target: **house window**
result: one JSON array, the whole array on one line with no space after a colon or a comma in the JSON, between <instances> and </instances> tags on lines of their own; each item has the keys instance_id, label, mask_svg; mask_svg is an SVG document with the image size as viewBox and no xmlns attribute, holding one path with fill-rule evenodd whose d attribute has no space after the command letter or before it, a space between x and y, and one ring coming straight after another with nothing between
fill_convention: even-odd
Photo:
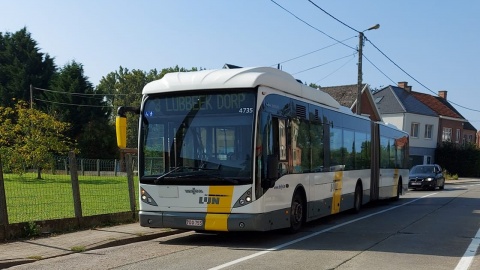
<instances>
[{"instance_id":1,"label":"house window","mask_svg":"<svg viewBox=\"0 0 480 270\"><path fill-rule=\"evenodd\" d=\"M456 143L459 143L461 137L460 136L461 134L460 129L456 129Z\"/></svg>"},{"instance_id":2,"label":"house window","mask_svg":"<svg viewBox=\"0 0 480 270\"><path fill-rule=\"evenodd\" d=\"M432 139L432 135L433 125L426 124L425 127L425 133L424 137L427 139Z\"/></svg>"},{"instance_id":3,"label":"house window","mask_svg":"<svg viewBox=\"0 0 480 270\"><path fill-rule=\"evenodd\" d=\"M467 143L472 143L473 141L473 136L471 134L469 135L464 134L463 139L463 145L465 145Z\"/></svg>"},{"instance_id":4,"label":"house window","mask_svg":"<svg viewBox=\"0 0 480 270\"><path fill-rule=\"evenodd\" d=\"M417 123L413 122L411 125L411 134L410 132L411 137L416 138L418 138L419 134L419 123Z\"/></svg>"},{"instance_id":5,"label":"house window","mask_svg":"<svg viewBox=\"0 0 480 270\"><path fill-rule=\"evenodd\" d=\"M442 137L442 141L452 141L452 128L443 128Z\"/></svg>"}]
</instances>

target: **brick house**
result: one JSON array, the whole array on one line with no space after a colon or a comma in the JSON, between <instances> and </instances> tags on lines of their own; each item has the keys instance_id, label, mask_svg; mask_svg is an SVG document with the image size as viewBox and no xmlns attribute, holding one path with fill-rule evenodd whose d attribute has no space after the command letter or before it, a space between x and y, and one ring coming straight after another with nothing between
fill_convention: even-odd
<instances>
[{"instance_id":1,"label":"brick house","mask_svg":"<svg viewBox=\"0 0 480 270\"><path fill-rule=\"evenodd\" d=\"M438 142L439 144L446 141L452 142L459 145L465 145L466 143L475 144L476 130L447 100L447 91L443 90L438 92L438 96L434 96L422 93L412 92L413 95L419 100L425 104L437 113L439 117Z\"/></svg>"},{"instance_id":2,"label":"brick house","mask_svg":"<svg viewBox=\"0 0 480 270\"><path fill-rule=\"evenodd\" d=\"M434 156L437 145L445 141L450 141L458 144L475 143L476 134L476 130L447 100L447 91L439 91L438 97L427 94L412 91L412 87L406 82L399 82L397 86L388 86L374 93L373 96L384 121L392 124L405 131L409 132L410 136L410 155L411 165L435 163Z\"/></svg>"}]
</instances>

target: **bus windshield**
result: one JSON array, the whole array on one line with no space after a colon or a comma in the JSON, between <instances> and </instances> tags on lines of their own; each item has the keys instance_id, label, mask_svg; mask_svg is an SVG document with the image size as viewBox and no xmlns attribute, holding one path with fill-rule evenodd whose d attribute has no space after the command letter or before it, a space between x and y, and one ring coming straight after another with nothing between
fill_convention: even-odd
<instances>
[{"instance_id":1,"label":"bus windshield","mask_svg":"<svg viewBox=\"0 0 480 270\"><path fill-rule=\"evenodd\" d=\"M206 92L190 94L183 92L178 95L154 95L147 97L143 109L140 138L141 147L140 156L140 179L142 183L190 185L219 185L252 183L253 125L254 127L255 92L243 90L233 91L231 89L227 92Z\"/></svg>"}]
</instances>

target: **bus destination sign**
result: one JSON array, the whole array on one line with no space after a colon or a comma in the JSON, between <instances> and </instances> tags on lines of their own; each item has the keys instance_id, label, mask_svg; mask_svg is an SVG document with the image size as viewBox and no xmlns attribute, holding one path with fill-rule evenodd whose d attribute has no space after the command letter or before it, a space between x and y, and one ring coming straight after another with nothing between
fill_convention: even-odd
<instances>
[{"instance_id":1,"label":"bus destination sign","mask_svg":"<svg viewBox=\"0 0 480 270\"><path fill-rule=\"evenodd\" d=\"M230 93L228 94L221 94L203 95L187 96L169 97L149 100L146 104L145 111L146 116L182 113L193 111L202 111L206 113L231 113L235 112L244 113L252 113L254 106L254 93Z\"/></svg>"}]
</instances>

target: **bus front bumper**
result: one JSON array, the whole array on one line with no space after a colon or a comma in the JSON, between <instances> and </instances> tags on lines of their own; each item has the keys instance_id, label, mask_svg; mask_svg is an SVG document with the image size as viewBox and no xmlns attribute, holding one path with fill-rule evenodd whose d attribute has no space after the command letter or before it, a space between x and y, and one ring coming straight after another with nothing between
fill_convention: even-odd
<instances>
[{"instance_id":1,"label":"bus front bumper","mask_svg":"<svg viewBox=\"0 0 480 270\"><path fill-rule=\"evenodd\" d=\"M283 209L278 211L258 214L229 214L207 213L177 212L152 212L140 211L139 214L140 225L144 227L181 229L201 231L266 231L290 227L289 215L287 215Z\"/></svg>"}]
</instances>

